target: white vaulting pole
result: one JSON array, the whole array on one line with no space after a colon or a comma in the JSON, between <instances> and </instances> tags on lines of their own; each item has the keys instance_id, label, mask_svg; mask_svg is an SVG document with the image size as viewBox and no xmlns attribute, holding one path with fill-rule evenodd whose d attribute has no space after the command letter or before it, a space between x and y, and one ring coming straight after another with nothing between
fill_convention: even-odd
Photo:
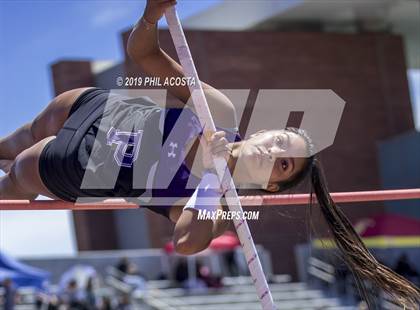
<instances>
[{"instance_id":1,"label":"white vaulting pole","mask_svg":"<svg viewBox=\"0 0 420 310\"><path fill-rule=\"evenodd\" d=\"M169 7L165 13L166 18L173 41L185 76L194 79L195 83L189 83L189 87L195 109L205 132L215 132L216 128L211 115L191 54L178 16L175 7ZM264 310L272 310L276 308L263 271L248 225L245 219L234 219L234 224L243 249L253 282L255 284L258 296ZM213 158L218 176L222 183L223 188L227 190L225 196L230 210L242 214L242 207L232 178L227 168L227 163L222 157Z\"/></svg>"}]
</instances>

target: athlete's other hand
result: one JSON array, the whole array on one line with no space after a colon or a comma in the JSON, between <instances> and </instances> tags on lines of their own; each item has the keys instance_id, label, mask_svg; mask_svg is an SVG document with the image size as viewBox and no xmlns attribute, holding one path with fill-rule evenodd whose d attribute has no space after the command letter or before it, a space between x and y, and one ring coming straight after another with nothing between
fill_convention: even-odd
<instances>
[{"instance_id":1,"label":"athlete's other hand","mask_svg":"<svg viewBox=\"0 0 420 310\"><path fill-rule=\"evenodd\" d=\"M166 9L177 4L177 0L147 0L147 2L143 17L147 22L154 24L158 22L159 20L163 15Z\"/></svg>"},{"instance_id":2,"label":"athlete's other hand","mask_svg":"<svg viewBox=\"0 0 420 310\"><path fill-rule=\"evenodd\" d=\"M223 157L227 161L230 155L230 150L228 146L229 143L227 139L225 138L226 134L224 131L219 131L212 134L208 140L203 137L202 141L203 149L203 165L205 169L215 169L212 157L215 156Z\"/></svg>"}]
</instances>

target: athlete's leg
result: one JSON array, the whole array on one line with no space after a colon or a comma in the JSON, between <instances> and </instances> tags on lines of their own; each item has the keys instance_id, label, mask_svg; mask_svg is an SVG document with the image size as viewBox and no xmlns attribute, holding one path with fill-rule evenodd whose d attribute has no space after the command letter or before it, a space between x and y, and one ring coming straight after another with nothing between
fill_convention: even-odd
<instances>
[{"instance_id":1,"label":"athlete's leg","mask_svg":"<svg viewBox=\"0 0 420 310\"><path fill-rule=\"evenodd\" d=\"M16 157L8 173L0 178L0 199L26 199L33 200L40 194L54 199L58 199L54 195L50 193L43 183L39 173L39 157L45 145L51 140L56 137L48 137L38 142L31 147L25 150L18 155Z\"/></svg>"},{"instance_id":2,"label":"athlete's leg","mask_svg":"<svg viewBox=\"0 0 420 310\"><path fill-rule=\"evenodd\" d=\"M13 162L13 160L0 160L0 170L1 170L6 173L8 173Z\"/></svg>"},{"instance_id":3,"label":"athlete's leg","mask_svg":"<svg viewBox=\"0 0 420 310\"><path fill-rule=\"evenodd\" d=\"M71 108L76 99L88 88L80 88L68 91L61 94L52 100L46 108L31 122L16 130L15 132L4 138L0 139L0 160L14 160L16 156L24 150L30 147L39 141L47 137L55 136L62 127L67 118Z\"/></svg>"}]
</instances>

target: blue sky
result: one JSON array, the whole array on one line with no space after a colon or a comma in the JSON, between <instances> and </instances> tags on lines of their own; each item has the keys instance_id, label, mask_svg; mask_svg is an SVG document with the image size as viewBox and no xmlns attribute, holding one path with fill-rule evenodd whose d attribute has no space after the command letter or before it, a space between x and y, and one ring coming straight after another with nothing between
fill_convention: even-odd
<instances>
[{"instance_id":1,"label":"blue sky","mask_svg":"<svg viewBox=\"0 0 420 310\"><path fill-rule=\"evenodd\" d=\"M141 15L145 4L143 1L11 1L0 0L0 136L4 136L35 117L51 99L53 94L49 65L61 59L123 60L123 48L121 44L121 32L132 26ZM0 212L0 250L5 250L13 255L22 256L69 254L75 253L75 244L71 213L63 211L43 211L41 212ZM178 9L181 18L187 17L221 1L219 0L179 0ZM418 102L416 112L418 129L420 129L420 74L418 70L409 73L413 101Z\"/></svg>"},{"instance_id":2,"label":"blue sky","mask_svg":"<svg viewBox=\"0 0 420 310\"><path fill-rule=\"evenodd\" d=\"M50 69L51 64L62 59L119 60L123 59L123 48L121 42L121 32L132 26L142 14L146 1L10 1L0 0L0 137L9 133L35 117L53 97L53 92ZM0 212L0 249L17 256L70 255L75 253L75 244L71 213L64 211L20 212ZM178 13L182 19L219 2L219 0L199 1L183 1L178 4Z\"/></svg>"},{"instance_id":3,"label":"blue sky","mask_svg":"<svg viewBox=\"0 0 420 310\"><path fill-rule=\"evenodd\" d=\"M50 70L50 64L62 59L122 60L123 52L120 34L136 22L141 15L145 5L144 1L2 1L0 3L0 88L0 105L1 111L8 115L7 119L1 118L0 129L0 136L15 129L16 125L29 121L51 100L53 94ZM219 1L181 1L177 8L181 18L186 17L214 4Z\"/></svg>"}]
</instances>

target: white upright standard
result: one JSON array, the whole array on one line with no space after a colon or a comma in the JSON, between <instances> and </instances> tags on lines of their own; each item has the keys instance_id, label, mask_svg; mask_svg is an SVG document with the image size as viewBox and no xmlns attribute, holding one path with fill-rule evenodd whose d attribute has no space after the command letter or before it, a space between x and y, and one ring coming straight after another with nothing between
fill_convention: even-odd
<instances>
[{"instance_id":1,"label":"white upright standard","mask_svg":"<svg viewBox=\"0 0 420 310\"><path fill-rule=\"evenodd\" d=\"M185 76L194 79L195 83L189 83L189 88L191 93L193 104L205 132L215 132L216 128L211 115L190 51L177 13L175 7L169 7L165 13L165 15L169 28ZM248 225L245 219L234 219L234 224L240 240L254 284L255 284L258 296L264 310L272 310L276 308L263 271ZM242 208L233 180L227 167L226 161L222 158L213 158L218 176L223 188L227 191L225 195L230 211L242 212Z\"/></svg>"}]
</instances>

